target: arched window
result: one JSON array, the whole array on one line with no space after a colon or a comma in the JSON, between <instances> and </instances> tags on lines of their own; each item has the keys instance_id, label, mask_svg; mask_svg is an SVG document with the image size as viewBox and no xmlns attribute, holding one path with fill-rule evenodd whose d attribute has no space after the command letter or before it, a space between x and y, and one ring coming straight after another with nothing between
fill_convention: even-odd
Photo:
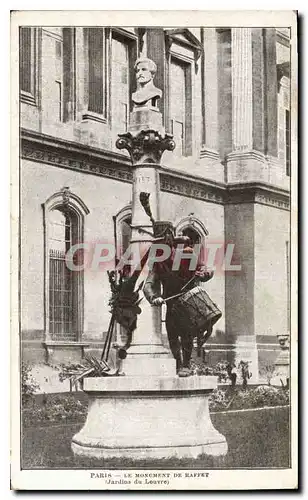
<instances>
[{"instance_id":1,"label":"arched window","mask_svg":"<svg viewBox=\"0 0 308 500\"><path fill-rule=\"evenodd\" d=\"M176 232L177 235L183 235L189 237L193 245L201 245L200 258L201 263L205 257L205 247L206 239L208 232L203 223L199 219L194 216L194 214L190 214L190 215L182 219L175 224Z\"/></svg>"},{"instance_id":2,"label":"arched window","mask_svg":"<svg viewBox=\"0 0 308 500\"><path fill-rule=\"evenodd\" d=\"M66 187L60 192L55 194L43 205L44 211L45 235L45 324L46 340L56 341L80 341L83 329L83 271L72 271L67 264L65 258L72 246L78 243L83 243L84 223L84 217L89 211L82 201ZM80 250L74 254L74 264L82 265L83 261L83 252Z\"/></svg>"},{"instance_id":3,"label":"arched window","mask_svg":"<svg viewBox=\"0 0 308 500\"><path fill-rule=\"evenodd\" d=\"M127 216L124 220L123 218L120 223L121 227L121 246L120 250L122 256L123 255L129 246L131 237L131 216Z\"/></svg>"},{"instance_id":4,"label":"arched window","mask_svg":"<svg viewBox=\"0 0 308 500\"><path fill-rule=\"evenodd\" d=\"M118 212L114 217L115 242L116 250L116 258L117 262L118 262L127 249L130 243L131 235L131 219L132 215L131 209L131 205L129 204Z\"/></svg>"},{"instance_id":5,"label":"arched window","mask_svg":"<svg viewBox=\"0 0 308 500\"><path fill-rule=\"evenodd\" d=\"M193 245L200 244L201 242L201 236L192 226L188 226L182 230L182 234L185 236L189 237L192 244Z\"/></svg>"},{"instance_id":6,"label":"arched window","mask_svg":"<svg viewBox=\"0 0 308 500\"><path fill-rule=\"evenodd\" d=\"M131 224L132 216L131 203L118 212L114 217L115 240L116 252L116 262L118 263L122 256L128 248L130 243L131 235ZM127 339L127 334L125 329L117 323L116 333L117 331L117 342L120 344L125 344Z\"/></svg>"},{"instance_id":7,"label":"arched window","mask_svg":"<svg viewBox=\"0 0 308 500\"><path fill-rule=\"evenodd\" d=\"M75 281L76 273L72 271L67 267L65 259L66 254L74 243L74 234L76 231L76 218L74 214L62 208L63 209L55 209L50 212L49 223L49 239L48 243L49 251L49 331L53 340L77 340L77 333L78 327L74 319L79 315L74 314L78 307Z\"/></svg>"}]
</instances>

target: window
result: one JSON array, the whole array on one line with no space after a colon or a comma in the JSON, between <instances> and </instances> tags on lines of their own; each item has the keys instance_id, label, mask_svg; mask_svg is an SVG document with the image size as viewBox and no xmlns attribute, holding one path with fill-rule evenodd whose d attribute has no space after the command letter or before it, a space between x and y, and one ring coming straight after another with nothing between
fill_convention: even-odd
<instances>
[{"instance_id":1,"label":"window","mask_svg":"<svg viewBox=\"0 0 308 500\"><path fill-rule=\"evenodd\" d=\"M128 205L119 211L117 215L115 215L113 219L114 221L115 247L116 247L116 264L118 264L121 258L129 246L131 238L131 222L132 218L131 205ZM125 328L118 324L117 324L116 328L117 336L117 342L120 344L125 344L127 340L127 332Z\"/></svg>"},{"instance_id":2,"label":"window","mask_svg":"<svg viewBox=\"0 0 308 500\"><path fill-rule=\"evenodd\" d=\"M192 115L192 111L193 105L201 108L201 101L199 104L200 94L194 92L196 77L199 70L198 61L203 50L200 40L188 28L180 28L170 29L164 29L166 58L166 77L163 81L167 82L166 88L165 111L165 124L167 131L174 135L176 145L175 152L175 156L191 156L193 153L193 136ZM200 30L198 29L193 32L200 34Z\"/></svg>"},{"instance_id":3,"label":"window","mask_svg":"<svg viewBox=\"0 0 308 500\"><path fill-rule=\"evenodd\" d=\"M189 226L182 230L182 234L185 236L189 237L191 242L193 246L201 243L201 237L200 235L193 227Z\"/></svg>"},{"instance_id":4,"label":"window","mask_svg":"<svg viewBox=\"0 0 308 500\"><path fill-rule=\"evenodd\" d=\"M129 216L121 221L121 245L120 252L122 256L128 248L130 243L131 237L131 217Z\"/></svg>"},{"instance_id":5,"label":"window","mask_svg":"<svg viewBox=\"0 0 308 500\"><path fill-rule=\"evenodd\" d=\"M63 342L80 341L83 329L83 270L75 271L68 267L65 258L67 253L74 244L83 242L84 224L84 217L90 212L82 201L67 188L66 188L50 197L43 206L44 211L45 243L45 332L47 341ZM83 250L78 250L74 255L73 263L79 266L83 265Z\"/></svg>"},{"instance_id":6,"label":"window","mask_svg":"<svg viewBox=\"0 0 308 500\"><path fill-rule=\"evenodd\" d=\"M88 72L89 76L88 89L88 110L103 116L106 117L106 47L105 30L102 28L87 28L86 30L88 38Z\"/></svg>"},{"instance_id":7,"label":"window","mask_svg":"<svg viewBox=\"0 0 308 500\"><path fill-rule=\"evenodd\" d=\"M176 230L176 235L181 235L188 236L192 242L193 246L197 245L201 245L200 250L199 258L199 262L202 263L206 262L206 237L208 236L208 232L204 224L192 213L186 217L182 219L177 223L175 224Z\"/></svg>"},{"instance_id":8,"label":"window","mask_svg":"<svg viewBox=\"0 0 308 500\"><path fill-rule=\"evenodd\" d=\"M112 132L112 143L115 148L115 143L118 135L126 132L128 127L131 108L131 101L130 96L135 88L135 79L134 64L137 58L137 36L130 31L119 28L114 28L109 32L110 60L110 121Z\"/></svg>"},{"instance_id":9,"label":"window","mask_svg":"<svg viewBox=\"0 0 308 500\"><path fill-rule=\"evenodd\" d=\"M49 330L52 340L77 340L77 328L74 311L78 305L76 302L75 292L76 288L75 283L75 273L67 267L65 259L66 254L73 244L73 231L75 231L76 221L74 215L66 211L56 209L51 211L49 219Z\"/></svg>"},{"instance_id":10,"label":"window","mask_svg":"<svg viewBox=\"0 0 308 500\"><path fill-rule=\"evenodd\" d=\"M114 232L115 236L116 258L116 262L118 263L122 256L125 252L129 246L131 238L131 222L132 220L131 203L119 211L118 214L114 216Z\"/></svg>"},{"instance_id":11,"label":"window","mask_svg":"<svg viewBox=\"0 0 308 500\"><path fill-rule=\"evenodd\" d=\"M115 134L124 133L127 131L129 116L129 92L130 88L129 81L129 49L128 45L125 41L112 37L111 60L111 109L112 127Z\"/></svg>"},{"instance_id":12,"label":"window","mask_svg":"<svg viewBox=\"0 0 308 500\"><path fill-rule=\"evenodd\" d=\"M43 30L42 48L44 55L42 62L42 77L43 81L42 90L43 111L46 122L65 122L75 119L75 32L74 28L67 28L49 27Z\"/></svg>"},{"instance_id":13,"label":"window","mask_svg":"<svg viewBox=\"0 0 308 500\"><path fill-rule=\"evenodd\" d=\"M176 147L174 151L177 156L187 156L191 154L192 145L191 142L191 65L171 56L170 71L170 109L171 131L174 137Z\"/></svg>"},{"instance_id":14,"label":"window","mask_svg":"<svg viewBox=\"0 0 308 500\"><path fill-rule=\"evenodd\" d=\"M21 27L19 34L19 58L21 99L30 104L36 104L36 52L37 48L36 29L28 27Z\"/></svg>"}]
</instances>

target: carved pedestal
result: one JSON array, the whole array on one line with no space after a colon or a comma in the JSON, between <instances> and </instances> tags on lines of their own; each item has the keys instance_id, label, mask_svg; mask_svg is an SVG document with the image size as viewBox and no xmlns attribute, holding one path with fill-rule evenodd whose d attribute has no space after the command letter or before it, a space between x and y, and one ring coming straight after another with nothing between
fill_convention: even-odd
<instances>
[{"instance_id":1,"label":"carved pedestal","mask_svg":"<svg viewBox=\"0 0 308 500\"><path fill-rule=\"evenodd\" d=\"M110 378L85 378L84 389L90 399L87 419L83 428L73 437L72 450L77 455L100 458L109 458L116 457L136 459L195 458L202 454L214 456L224 456L228 448L225 437L216 430L211 421L209 411L209 398L217 383L216 377L192 377L185 379L174 377L123 377Z\"/></svg>"}]
</instances>

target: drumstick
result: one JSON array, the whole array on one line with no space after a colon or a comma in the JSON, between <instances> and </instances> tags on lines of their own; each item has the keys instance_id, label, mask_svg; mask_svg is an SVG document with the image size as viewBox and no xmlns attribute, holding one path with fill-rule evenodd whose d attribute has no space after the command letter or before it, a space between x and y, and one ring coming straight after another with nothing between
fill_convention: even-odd
<instances>
[{"instance_id":1,"label":"drumstick","mask_svg":"<svg viewBox=\"0 0 308 500\"><path fill-rule=\"evenodd\" d=\"M171 296L163 300L165 301L165 302L170 300L181 296L185 294L186 292L182 291L193 281L194 278L195 280L195 274L181 289L181 293L176 294L176 295Z\"/></svg>"},{"instance_id":2,"label":"drumstick","mask_svg":"<svg viewBox=\"0 0 308 500\"><path fill-rule=\"evenodd\" d=\"M163 298L164 302L166 302L170 300L181 296L185 294L187 292L182 292L177 294L164 299Z\"/></svg>"},{"instance_id":3,"label":"drumstick","mask_svg":"<svg viewBox=\"0 0 308 500\"><path fill-rule=\"evenodd\" d=\"M181 289L182 292L195 278L196 277L195 274L194 275Z\"/></svg>"}]
</instances>

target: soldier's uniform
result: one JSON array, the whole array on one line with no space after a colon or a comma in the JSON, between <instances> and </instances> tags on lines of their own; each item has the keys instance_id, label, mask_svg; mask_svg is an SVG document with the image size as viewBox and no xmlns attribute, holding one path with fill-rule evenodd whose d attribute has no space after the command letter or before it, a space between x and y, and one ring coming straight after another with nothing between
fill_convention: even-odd
<instances>
[{"instance_id":1,"label":"soldier's uniform","mask_svg":"<svg viewBox=\"0 0 308 500\"><path fill-rule=\"evenodd\" d=\"M207 271L200 265L193 271L189 270L190 259L183 259L178 270L172 270L172 266L175 253L175 249L173 245L170 257L165 261L154 264L153 270L149 272L143 291L148 301L153 304L154 299L159 297L166 298L181 293L182 289L193 277L197 269L199 275L189 283L185 289L185 293L201 283L201 281L207 281L212 278L213 273ZM188 327L179 316L174 309L174 305L179 299L175 298L166 302L167 306L166 319L166 327L170 348L173 355L176 360L177 371L182 368L189 369L193 346L193 335ZM193 252L192 246L187 245L183 251L189 253ZM170 227L166 229L167 234L167 242L170 235Z\"/></svg>"}]
</instances>

